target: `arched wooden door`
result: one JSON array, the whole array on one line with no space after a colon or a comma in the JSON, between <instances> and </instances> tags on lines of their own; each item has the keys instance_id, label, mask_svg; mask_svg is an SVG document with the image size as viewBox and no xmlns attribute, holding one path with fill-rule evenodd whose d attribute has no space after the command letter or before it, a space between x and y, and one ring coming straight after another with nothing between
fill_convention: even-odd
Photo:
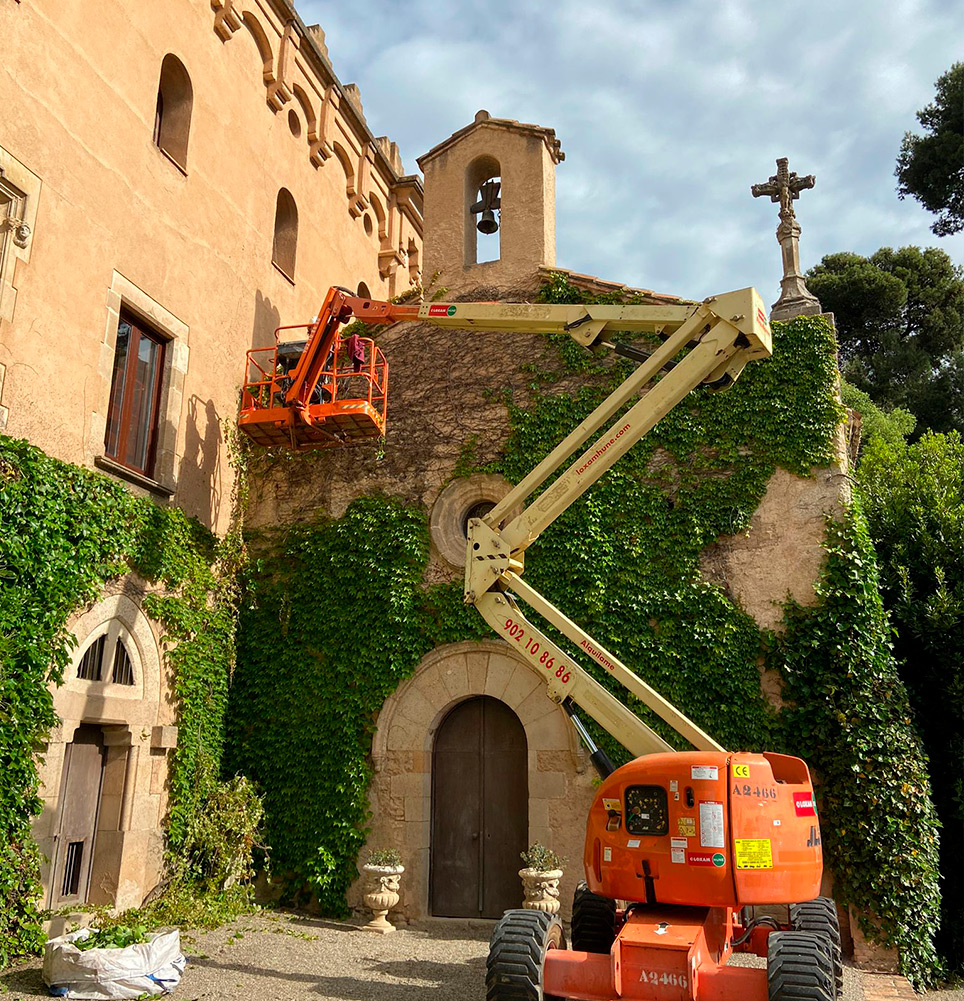
<instances>
[{"instance_id":1,"label":"arched wooden door","mask_svg":"<svg viewBox=\"0 0 964 1001\"><path fill-rule=\"evenodd\" d=\"M526 848L528 829L527 744L523 726L512 710L498 699L482 696L460 703L445 718L437 731L433 752L433 776L430 892L431 914L438 916L499 918L505 909L521 906L520 853Z\"/></svg>"}]
</instances>

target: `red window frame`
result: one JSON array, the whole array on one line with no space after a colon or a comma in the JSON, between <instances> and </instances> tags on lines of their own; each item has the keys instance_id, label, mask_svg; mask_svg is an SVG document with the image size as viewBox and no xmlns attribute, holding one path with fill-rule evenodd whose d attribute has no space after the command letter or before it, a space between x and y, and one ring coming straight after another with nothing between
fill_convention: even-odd
<instances>
[{"instance_id":1,"label":"red window frame","mask_svg":"<svg viewBox=\"0 0 964 1001\"><path fill-rule=\"evenodd\" d=\"M122 312L118 325L118 338L114 361L105 443L105 454L115 462L149 477L153 475L164 365L167 340L130 313ZM122 329L129 328L126 345L122 344Z\"/></svg>"}]
</instances>

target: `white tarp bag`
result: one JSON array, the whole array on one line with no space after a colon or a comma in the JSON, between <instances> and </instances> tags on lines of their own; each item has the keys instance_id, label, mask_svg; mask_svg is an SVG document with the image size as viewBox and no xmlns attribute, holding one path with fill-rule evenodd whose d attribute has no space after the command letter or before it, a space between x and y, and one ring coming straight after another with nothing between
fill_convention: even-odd
<instances>
[{"instance_id":1,"label":"white tarp bag","mask_svg":"<svg viewBox=\"0 0 964 1001\"><path fill-rule=\"evenodd\" d=\"M75 999L137 999L145 995L154 995L171 992L178 982L186 964L186 960L180 949L178 929L150 934L147 942L120 948L93 948L82 952L74 943L90 936L92 930L84 928L47 942L44 950L43 979L51 995Z\"/></svg>"}]
</instances>

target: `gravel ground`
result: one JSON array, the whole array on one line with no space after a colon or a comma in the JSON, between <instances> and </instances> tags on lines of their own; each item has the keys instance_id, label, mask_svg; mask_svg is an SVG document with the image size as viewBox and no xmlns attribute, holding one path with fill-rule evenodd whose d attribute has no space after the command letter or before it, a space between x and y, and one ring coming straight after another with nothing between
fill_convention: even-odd
<instances>
[{"instance_id":1,"label":"gravel ground","mask_svg":"<svg viewBox=\"0 0 964 1001\"><path fill-rule=\"evenodd\" d=\"M239 998L272 1001L417 1001L441 994L445 1001L481 1001L484 997L484 969L491 923L440 920L402 928L392 935L382 936L360 931L358 925L276 912L262 912L211 932L186 934L181 938L190 963L171 1001L235 1001ZM0 993L5 1001L18 1001L46 997L38 959L0 974ZM864 974L845 966L844 1001L865 1001ZM929 993L925 1001L964 1001L964 989ZM734 958L745 965L763 965L763 960L749 955Z\"/></svg>"}]
</instances>

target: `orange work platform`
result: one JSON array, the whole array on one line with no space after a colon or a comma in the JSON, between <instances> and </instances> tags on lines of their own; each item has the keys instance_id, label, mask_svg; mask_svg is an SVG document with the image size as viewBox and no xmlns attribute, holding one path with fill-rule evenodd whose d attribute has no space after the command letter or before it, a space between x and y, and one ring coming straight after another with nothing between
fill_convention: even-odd
<instances>
[{"instance_id":1,"label":"orange work platform","mask_svg":"<svg viewBox=\"0 0 964 1001\"><path fill-rule=\"evenodd\" d=\"M280 328L275 332L276 346L247 351L246 381L242 393L239 429L260 446L311 450L364 444L384 435L386 421L388 380L388 364L382 351L368 338L345 339L335 336L324 365L310 375L313 386L300 379L301 392L291 391L303 366L314 325ZM294 329L308 330L309 341L280 341L281 332ZM354 347L354 358L348 355Z\"/></svg>"}]
</instances>

